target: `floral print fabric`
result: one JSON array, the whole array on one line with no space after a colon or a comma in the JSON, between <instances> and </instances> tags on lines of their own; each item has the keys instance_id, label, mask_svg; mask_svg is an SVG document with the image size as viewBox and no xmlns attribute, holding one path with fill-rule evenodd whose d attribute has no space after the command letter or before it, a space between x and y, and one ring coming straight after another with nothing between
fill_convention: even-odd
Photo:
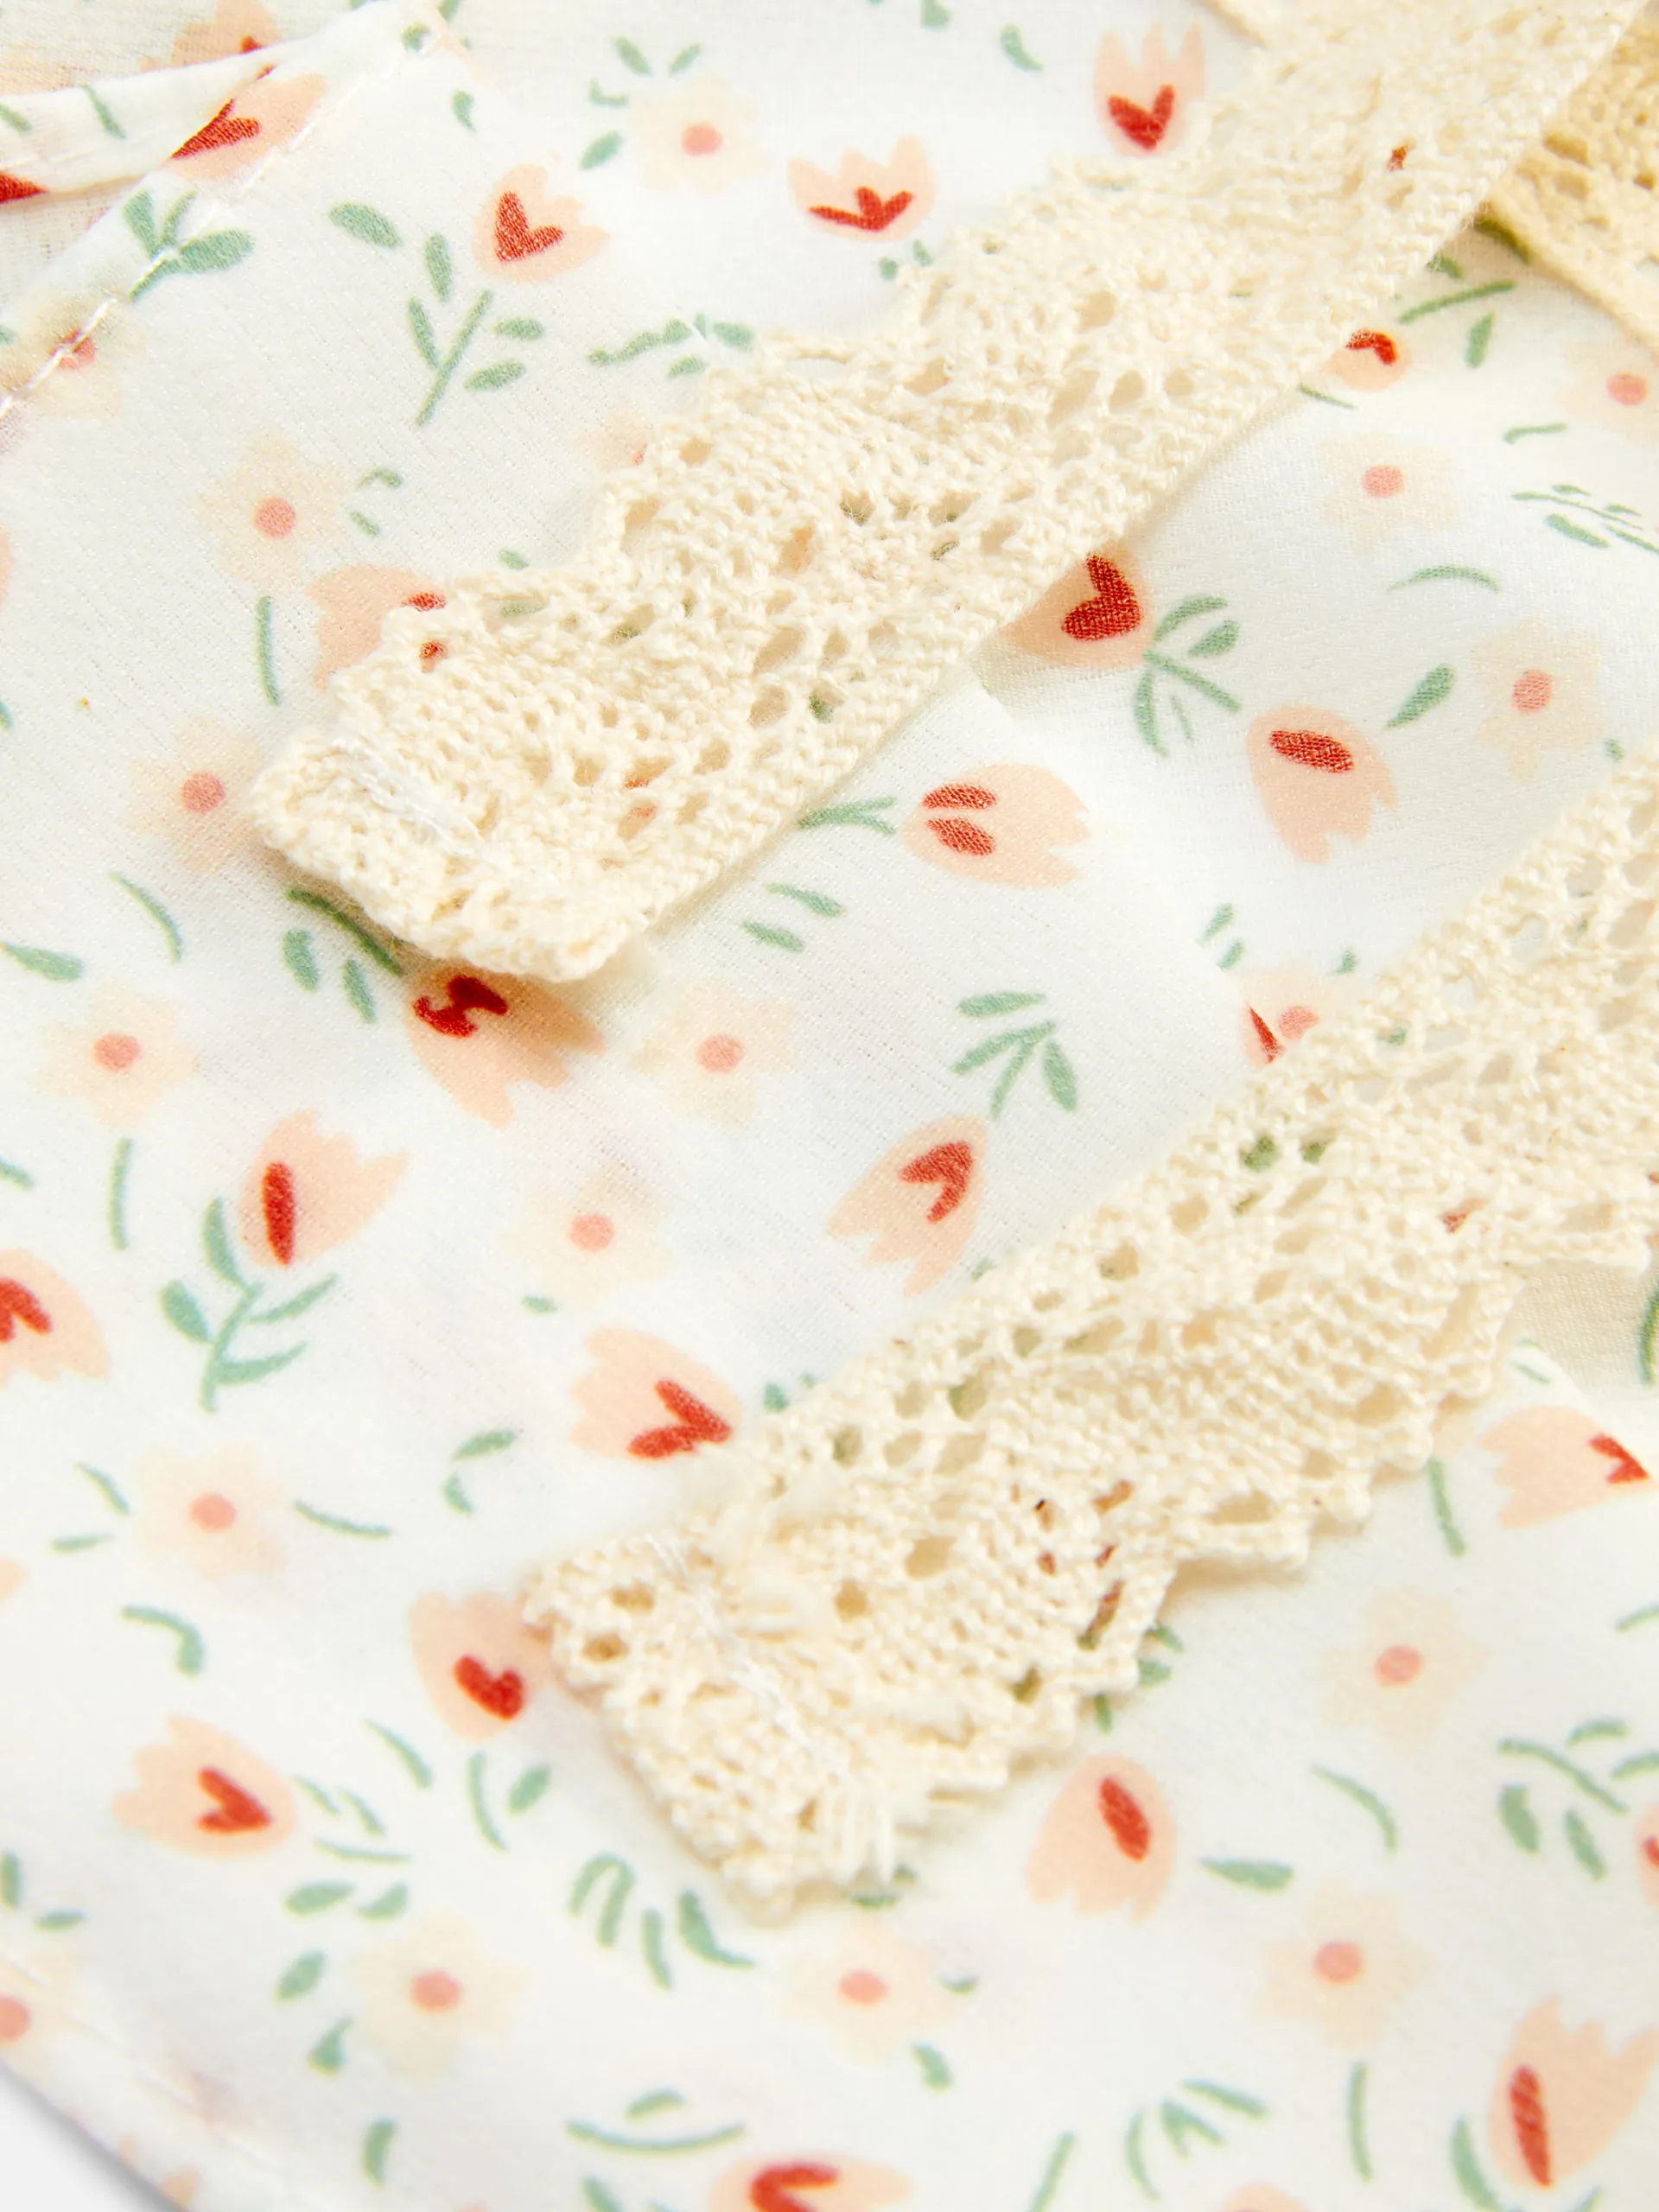
<instances>
[{"instance_id":1,"label":"floral print fabric","mask_svg":"<svg viewBox=\"0 0 1659 2212\"><path fill-rule=\"evenodd\" d=\"M213 2212L402 2205L433 2212L1166 2204L1183 2212L1301 2212L1362 2202L1637 2209L1659 2146L1659 1589L1652 1566L1651 1306L1592 1316L1610 1387L1587 1396L1535 1342L1517 1344L1501 1395L1291 1585L1185 1589L1143 1656L1141 1690L882 1891L753 1923L658 1823L518 1616L523 1575L550 1548L675 1512L713 1446L1154 1156L1185 1120L1313 1027L1646 731L1654 677L1633 640L1651 599L1649 364L1491 237L1471 235L1132 549L1103 547L757 865L594 982L564 993L422 960L258 849L236 810L254 769L394 610L435 607L454 569L538 560L573 543L593 479L766 321L868 318L942 233L1071 144L1165 159L1235 47L1213 20L1056 4L1015 24L905 0L798 10L802 51L667 7L555 29L468 0L445 16L395 4L351 14L216 112L5 317L0 663L9 852L0 882L0 2052L180 2203ZM174 57L202 61L296 28L229 2ZM495 91L460 40L510 70L533 51L533 100ZM1587 1363L1559 1291L1528 1324Z\"/></svg>"}]
</instances>

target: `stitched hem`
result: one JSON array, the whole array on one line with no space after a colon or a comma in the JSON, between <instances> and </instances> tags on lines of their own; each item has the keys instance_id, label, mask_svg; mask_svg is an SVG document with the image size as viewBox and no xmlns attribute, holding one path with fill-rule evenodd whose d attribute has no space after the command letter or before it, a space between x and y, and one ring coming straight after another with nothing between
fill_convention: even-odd
<instances>
[{"instance_id":1,"label":"stitched hem","mask_svg":"<svg viewBox=\"0 0 1659 2212\"><path fill-rule=\"evenodd\" d=\"M758 1898L892 1870L900 1834L1002 1785L1016 1761L1071 1741L1081 1699L1134 1686L1139 1650L1179 1566L1200 1559L1246 1567L1301 1560L1319 1521L1361 1522L1376 1475L1427 1461L1439 1421L1488 1394L1508 1313L1529 1274L1563 1260L1641 1269L1659 1218L1659 760L1637 760L1541 842L1505 880L1421 947L1352 1016L1319 1026L1146 1178L737 1444L707 1456L718 1500L665 1538L626 1537L546 1569L527 1604L572 1685L598 1692L609 1727L687 1841Z\"/></svg>"}]
</instances>

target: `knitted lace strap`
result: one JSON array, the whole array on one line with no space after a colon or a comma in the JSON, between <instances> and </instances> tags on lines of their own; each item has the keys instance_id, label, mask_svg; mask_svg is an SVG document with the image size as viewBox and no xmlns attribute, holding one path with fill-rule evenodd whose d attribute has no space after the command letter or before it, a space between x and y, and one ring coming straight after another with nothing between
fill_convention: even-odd
<instances>
[{"instance_id":1,"label":"knitted lace strap","mask_svg":"<svg viewBox=\"0 0 1659 2212\"><path fill-rule=\"evenodd\" d=\"M1659 175L1659 22L1649 16L1635 24L1608 60L1581 88L1538 144L1491 196L1492 210L1548 267L1596 300L1652 349L1659 352L1659 290L1652 280L1659 252L1659 211L1654 188Z\"/></svg>"},{"instance_id":2,"label":"knitted lace strap","mask_svg":"<svg viewBox=\"0 0 1659 2212\"><path fill-rule=\"evenodd\" d=\"M759 1897L890 1868L900 1832L1003 1782L1015 1759L1069 1742L1081 1699L1135 1683L1138 1648L1183 1561L1297 1561L1319 1517L1358 1522L1378 1471L1421 1466L1442 1413L1487 1393L1508 1309L1530 1271L1560 1260L1642 1267L1659 1205L1659 760L1631 763L1494 888L1423 945L1351 1017L1320 1026L1139 1182L719 1453L715 1496L671 1534L617 1539L543 1571L529 1604L571 1683L600 1691L609 1726L687 1841Z\"/></svg>"},{"instance_id":3,"label":"knitted lace strap","mask_svg":"<svg viewBox=\"0 0 1659 2212\"><path fill-rule=\"evenodd\" d=\"M588 550L569 569L480 575L452 590L442 610L399 610L374 653L340 681L333 727L298 735L257 786L253 810L265 835L302 866L339 883L382 923L436 955L553 978L579 976L777 830L919 703L944 671L1091 549L1123 536L1178 480L1327 354L1448 237L1614 41L1635 0L1304 0L1190 147L1166 162L1075 162L908 283L889 325L852 340L777 340L657 432L643 461L604 493Z\"/></svg>"}]
</instances>

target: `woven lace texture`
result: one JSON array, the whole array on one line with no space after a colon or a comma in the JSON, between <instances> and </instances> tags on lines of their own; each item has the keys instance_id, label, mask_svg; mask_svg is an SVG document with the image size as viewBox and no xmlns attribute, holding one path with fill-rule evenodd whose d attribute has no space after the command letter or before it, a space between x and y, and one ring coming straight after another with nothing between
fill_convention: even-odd
<instances>
[{"instance_id":1,"label":"woven lace texture","mask_svg":"<svg viewBox=\"0 0 1659 2212\"><path fill-rule=\"evenodd\" d=\"M902 1832L1003 1782L1015 1760L1069 1742L1081 1698L1134 1685L1139 1647L1182 1563L1300 1560L1318 1518L1358 1522L1378 1472L1421 1467L1440 1417L1486 1395L1509 1308L1531 1271L1561 1260L1642 1268L1659 1211L1659 763L1644 758L1566 821L1512 874L1423 945L1350 1018L1320 1027L1208 1119L1163 1166L718 1455L717 1494L671 1534L620 1538L545 1571L530 1601L572 1684L599 1691L610 1728L686 1840L759 1898L891 1869Z\"/></svg>"},{"instance_id":2,"label":"woven lace texture","mask_svg":"<svg viewBox=\"0 0 1659 2212\"><path fill-rule=\"evenodd\" d=\"M482 575L452 589L442 611L399 610L375 653L339 681L333 726L296 738L255 791L263 832L301 866L340 884L383 924L437 956L554 978L577 976L766 839L884 736L952 666L1090 549L1122 537L1180 477L1332 350L1455 230L1630 21L1633 1L1308 0L1271 41L1190 149L1164 163L1075 162L907 283L892 323L855 340L773 340L750 369L715 378L700 409L659 429L642 463L610 486L584 556L566 569Z\"/></svg>"},{"instance_id":3,"label":"woven lace texture","mask_svg":"<svg viewBox=\"0 0 1659 2212\"><path fill-rule=\"evenodd\" d=\"M1605 64L1586 82L1537 145L1491 195L1492 210L1554 274L1582 289L1655 351L1659 351L1659 21L1646 16L1633 27Z\"/></svg>"}]
</instances>

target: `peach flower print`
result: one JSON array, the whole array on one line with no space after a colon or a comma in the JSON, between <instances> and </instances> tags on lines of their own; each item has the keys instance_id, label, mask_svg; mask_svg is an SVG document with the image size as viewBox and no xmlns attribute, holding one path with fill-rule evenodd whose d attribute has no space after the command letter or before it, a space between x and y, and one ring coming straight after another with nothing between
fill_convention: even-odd
<instances>
[{"instance_id":1,"label":"peach flower print","mask_svg":"<svg viewBox=\"0 0 1659 2212\"><path fill-rule=\"evenodd\" d=\"M1400 380L1408 372L1410 356L1404 337L1379 325L1368 325L1357 329L1323 365L1323 373L1357 391L1368 392L1382 390Z\"/></svg>"},{"instance_id":2,"label":"peach flower print","mask_svg":"<svg viewBox=\"0 0 1659 2212\"><path fill-rule=\"evenodd\" d=\"M191 181L220 180L261 159L298 136L324 94L327 79L315 73L282 76L272 73L238 92L172 154L171 163Z\"/></svg>"},{"instance_id":3,"label":"peach flower print","mask_svg":"<svg viewBox=\"0 0 1659 2212\"><path fill-rule=\"evenodd\" d=\"M176 733L170 756L136 759L129 767L133 795L124 817L128 826L149 836L166 837L177 860L192 873L214 873L240 854L257 849L257 838L242 810L242 803L260 767L260 751L250 733L208 715L191 717Z\"/></svg>"},{"instance_id":4,"label":"peach flower print","mask_svg":"<svg viewBox=\"0 0 1659 2212\"><path fill-rule=\"evenodd\" d=\"M1505 2179L1518 2186L1552 2187L1595 2160L1632 2116L1643 2096L1659 2053L1659 2027L1633 2035L1617 2052L1610 2048L1604 2029L1593 2023L1569 2031L1562 2022L1559 2000L1550 2000L1526 2016L1501 2063L1488 2120L1492 2155Z\"/></svg>"},{"instance_id":5,"label":"peach flower print","mask_svg":"<svg viewBox=\"0 0 1659 2212\"><path fill-rule=\"evenodd\" d=\"M899 140L885 164L849 149L842 154L837 173L832 174L805 160L791 160L788 170L791 188L798 207L824 227L896 240L917 230L933 206L938 194L933 172L920 141L912 136Z\"/></svg>"},{"instance_id":6,"label":"peach flower print","mask_svg":"<svg viewBox=\"0 0 1659 2212\"><path fill-rule=\"evenodd\" d=\"M1371 551L1400 530L1429 531L1453 523L1457 512L1449 491L1449 465L1444 455L1430 448L1404 445L1379 433L1370 435L1325 442L1320 452L1333 487L1323 510L1325 518L1345 528L1361 551Z\"/></svg>"},{"instance_id":7,"label":"peach flower print","mask_svg":"<svg viewBox=\"0 0 1659 2212\"><path fill-rule=\"evenodd\" d=\"M311 551L329 540L350 480L348 471L307 462L286 435L275 432L257 439L247 448L240 461L198 499L197 511L218 540L218 562L224 573L270 595L298 587Z\"/></svg>"},{"instance_id":8,"label":"peach flower print","mask_svg":"<svg viewBox=\"0 0 1659 2212\"><path fill-rule=\"evenodd\" d=\"M473 247L474 259L492 277L514 283L538 283L575 269L595 255L607 243L609 234L601 228L581 222L582 203L569 197L549 196L547 171L537 164L522 164L506 172L486 194L474 224Z\"/></svg>"},{"instance_id":9,"label":"peach flower print","mask_svg":"<svg viewBox=\"0 0 1659 2212\"><path fill-rule=\"evenodd\" d=\"M1271 2185L1258 2183L1247 2186L1230 2196L1221 2212L1305 2212L1304 2205Z\"/></svg>"},{"instance_id":10,"label":"peach flower print","mask_svg":"<svg viewBox=\"0 0 1659 2212\"><path fill-rule=\"evenodd\" d=\"M584 1307L596 1303L626 1285L662 1274L671 1263L671 1255L656 1233L667 1211L629 1169L613 1164L591 1177L568 1196L544 1191L532 1195L522 1223L509 1238L510 1249L531 1263L548 1295L560 1306Z\"/></svg>"},{"instance_id":11,"label":"peach flower print","mask_svg":"<svg viewBox=\"0 0 1659 2212\"><path fill-rule=\"evenodd\" d=\"M98 1379L108 1372L108 1352L99 1328L82 1300L57 1274L26 1250L0 1251L0 1388L16 1373L26 1373L43 1381L54 1381L67 1371Z\"/></svg>"},{"instance_id":12,"label":"peach flower print","mask_svg":"<svg viewBox=\"0 0 1659 2212\"><path fill-rule=\"evenodd\" d=\"M1020 651L1060 665L1094 671L1122 671L1139 664L1156 626L1146 584L1135 563L1121 547L1098 550L1065 574L1004 635Z\"/></svg>"},{"instance_id":13,"label":"peach flower print","mask_svg":"<svg viewBox=\"0 0 1659 2212\"><path fill-rule=\"evenodd\" d=\"M255 50L276 43L283 34L260 0L219 0L212 17L189 22L176 35L166 65L176 68Z\"/></svg>"},{"instance_id":14,"label":"peach flower print","mask_svg":"<svg viewBox=\"0 0 1659 2212\"><path fill-rule=\"evenodd\" d=\"M861 1916L863 1925L849 1925L839 1945L829 1954L796 1960L791 1975L791 2011L829 2027L844 2050L855 2056L880 2062L925 2036L950 2012L955 1999L943 1986L929 1955L866 1914Z\"/></svg>"},{"instance_id":15,"label":"peach flower print","mask_svg":"<svg viewBox=\"0 0 1659 2212\"><path fill-rule=\"evenodd\" d=\"M315 1109L289 1116L267 1136L245 1179L239 1204L239 1226L245 1248L263 1263L285 1267L305 1263L356 1235L385 1205L406 1166L408 1154L399 1153L364 1160L348 1137L324 1137Z\"/></svg>"},{"instance_id":16,"label":"peach flower print","mask_svg":"<svg viewBox=\"0 0 1659 2212\"><path fill-rule=\"evenodd\" d=\"M142 1543L151 1551L181 1558L203 1576L213 1580L240 1573L271 1571L280 1563L283 1550L277 1538L277 1514L287 1503L285 1494L261 1471L256 1457L246 1446L229 1446L197 1459L164 1452L150 1453L141 1467L134 1526Z\"/></svg>"},{"instance_id":17,"label":"peach flower print","mask_svg":"<svg viewBox=\"0 0 1659 2212\"><path fill-rule=\"evenodd\" d=\"M984 1122L971 1117L953 1117L920 1127L888 1151L832 1211L826 1226L834 1237L874 1236L864 1264L910 1263L912 1271L904 1291L913 1297L934 1285L959 1259L972 1231L983 1192Z\"/></svg>"},{"instance_id":18,"label":"peach flower print","mask_svg":"<svg viewBox=\"0 0 1659 2212\"><path fill-rule=\"evenodd\" d=\"M1372 1726L1397 1751L1408 1751L1425 1743L1440 1724L1455 1695L1485 1666L1486 1649L1462 1635L1453 1603L1402 1590L1379 1597L1370 1607L1362 1643L1325 1653L1321 1671L1328 1687L1323 1717L1336 1725Z\"/></svg>"},{"instance_id":19,"label":"peach flower print","mask_svg":"<svg viewBox=\"0 0 1659 2212\"><path fill-rule=\"evenodd\" d=\"M519 1968L488 1956L471 1925L452 1916L431 1916L408 1927L392 1942L353 1959L350 1971L363 1996L358 2019L361 2035L402 2076L429 2080L448 2069L463 2037L473 2034L498 2035L509 2030L526 1977Z\"/></svg>"},{"instance_id":20,"label":"peach flower print","mask_svg":"<svg viewBox=\"0 0 1659 2212\"><path fill-rule=\"evenodd\" d=\"M1173 1864L1176 1829L1162 1793L1149 1774L1125 1758L1109 1758L1089 1761L1069 1777L1043 1824L1027 1865L1027 1885L1033 1900L1052 1904L1070 1894L1083 1915L1126 1908L1133 1920L1144 1920L1154 1909L1166 1885Z\"/></svg>"},{"instance_id":21,"label":"peach flower print","mask_svg":"<svg viewBox=\"0 0 1659 2212\"><path fill-rule=\"evenodd\" d=\"M1638 1880L1649 1904L1659 1910L1659 1803L1638 1816L1636 1827L1635 1845Z\"/></svg>"},{"instance_id":22,"label":"peach flower print","mask_svg":"<svg viewBox=\"0 0 1659 2212\"><path fill-rule=\"evenodd\" d=\"M120 1823L174 1849L219 1859L250 1855L274 1849L288 1839L296 1826L292 1792L276 1772L237 1740L203 1723L177 1717L168 1721L168 1742L143 1748L135 1756L137 1789L116 1799L112 1810Z\"/></svg>"},{"instance_id":23,"label":"peach flower print","mask_svg":"<svg viewBox=\"0 0 1659 2212\"><path fill-rule=\"evenodd\" d=\"M1535 618L1471 648L1471 662L1489 702L1489 711L1476 733L1480 740L1506 753L1511 772L1518 779L1530 780L1547 750L1582 751L1595 744L1604 728L1599 693L1599 645L1593 633L1563 632Z\"/></svg>"},{"instance_id":24,"label":"peach flower print","mask_svg":"<svg viewBox=\"0 0 1659 2212\"><path fill-rule=\"evenodd\" d=\"M747 1000L717 980L703 979L689 983L670 1015L651 1033L635 1055L634 1065L656 1078L674 1104L686 1112L731 1125L749 1121L759 1103L759 1076L791 1071L797 1064L790 1040L794 1009L785 1001Z\"/></svg>"},{"instance_id":25,"label":"peach flower print","mask_svg":"<svg viewBox=\"0 0 1659 2212\"><path fill-rule=\"evenodd\" d=\"M28 1570L20 1563L9 1559L0 1558L0 1603L13 1595L27 1579Z\"/></svg>"},{"instance_id":26,"label":"peach flower print","mask_svg":"<svg viewBox=\"0 0 1659 2212\"><path fill-rule=\"evenodd\" d=\"M181 1037L172 1007L111 986L95 994L87 1023L48 1030L38 1082L43 1091L80 1099L106 1127L129 1130L143 1122L163 1096L197 1071L197 1059Z\"/></svg>"},{"instance_id":27,"label":"peach flower print","mask_svg":"<svg viewBox=\"0 0 1659 2212\"><path fill-rule=\"evenodd\" d=\"M1624 1446L1592 1420L1567 1406L1549 1406L1526 1409L1510 1415L1479 1437L1480 1445L1501 1456L1496 1479L1510 1494L1498 1516L1501 1526L1529 1528L1629 1495L1645 1494L1651 1479L1647 1470Z\"/></svg>"},{"instance_id":28,"label":"peach flower print","mask_svg":"<svg viewBox=\"0 0 1659 2212\"><path fill-rule=\"evenodd\" d=\"M1646 349L1636 339L1617 334L1606 340L1567 346L1563 356L1575 373L1558 393L1557 404L1575 420L1611 430L1633 442L1646 445L1659 440L1659 372Z\"/></svg>"},{"instance_id":29,"label":"peach flower print","mask_svg":"<svg viewBox=\"0 0 1659 2212\"><path fill-rule=\"evenodd\" d=\"M0 2061L26 2079L34 2078L46 2059L50 2039L72 2024L74 1955L62 1931L40 1935L15 1916L7 1930L6 1955L0 1957Z\"/></svg>"},{"instance_id":30,"label":"peach flower print","mask_svg":"<svg viewBox=\"0 0 1659 2212\"><path fill-rule=\"evenodd\" d=\"M1400 1934L1398 1903L1389 1896L1357 1894L1330 1885L1318 1892L1306 1916L1303 1938L1268 1945L1268 1977L1262 2010L1306 2020L1338 2047L1357 2053L1372 2048L1395 2005L1421 1980L1429 1965L1426 1955Z\"/></svg>"},{"instance_id":31,"label":"peach flower print","mask_svg":"<svg viewBox=\"0 0 1659 2212\"><path fill-rule=\"evenodd\" d=\"M1140 158L1172 149L1184 136L1189 104L1202 96L1205 81L1204 41L1198 25L1189 28L1178 54L1171 57L1161 26L1154 26L1144 41L1139 65L1132 61L1116 36L1105 36L1096 54L1094 93L1101 118L1118 149Z\"/></svg>"},{"instance_id":32,"label":"peach flower print","mask_svg":"<svg viewBox=\"0 0 1659 2212\"><path fill-rule=\"evenodd\" d=\"M1329 860L1333 836L1360 842L1369 831L1373 807L1395 808L1395 784L1386 761L1352 724L1325 709L1293 702L1259 716L1247 734L1247 754L1257 791L1276 830L1295 856L1315 863Z\"/></svg>"},{"instance_id":33,"label":"peach flower print","mask_svg":"<svg viewBox=\"0 0 1659 2212\"><path fill-rule=\"evenodd\" d=\"M595 429L582 433L576 441L579 448L598 473L605 474L641 463L653 426L650 419L632 405L625 403L608 410Z\"/></svg>"},{"instance_id":34,"label":"peach flower print","mask_svg":"<svg viewBox=\"0 0 1659 2212\"><path fill-rule=\"evenodd\" d=\"M556 1089L569 1077L565 1054L574 1050L597 1054L604 1050L602 1035L588 1020L546 988L515 978L489 976L453 968L430 970L414 985L405 1025L417 1058L461 1107L498 1127L508 1126L513 1116L512 1088L525 1083Z\"/></svg>"},{"instance_id":35,"label":"peach flower print","mask_svg":"<svg viewBox=\"0 0 1659 2212\"><path fill-rule=\"evenodd\" d=\"M753 109L715 77L702 73L671 92L634 94L629 111L645 182L654 190L671 190L683 186L704 192L716 192L753 175L766 166L766 157L745 129L753 119Z\"/></svg>"},{"instance_id":36,"label":"peach flower print","mask_svg":"<svg viewBox=\"0 0 1659 2212\"><path fill-rule=\"evenodd\" d=\"M742 1403L717 1376L661 1339L632 1330L609 1329L590 1335L587 1347L594 1363L571 1389L583 1416L571 1431L573 1442L606 1457L657 1461L726 1441L742 1421Z\"/></svg>"},{"instance_id":37,"label":"peach flower print","mask_svg":"<svg viewBox=\"0 0 1659 2212\"><path fill-rule=\"evenodd\" d=\"M709 2212L881 2212L911 2196L911 2183L892 2169L840 2157L817 2154L779 2157L730 2168L716 2179L709 2199Z\"/></svg>"},{"instance_id":38,"label":"peach flower print","mask_svg":"<svg viewBox=\"0 0 1659 2212\"><path fill-rule=\"evenodd\" d=\"M1353 986L1346 976L1321 975L1306 962L1294 962L1273 970L1246 971L1237 978L1244 1001L1240 1021L1247 1056L1256 1066L1266 1066L1319 1023L1341 1009L1353 996Z\"/></svg>"},{"instance_id":39,"label":"peach flower print","mask_svg":"<svg viewBox=\"0 0 1659 2212\"><path fill-rule=\"evenodd\" d=\"M30 403L37 412L110 420L119 413L122 401L121 365L142 351L144 338L137 318L121 303L91 291L67 295L48 293L23 307L15 330L0 348L0 392L15 395L30 386Z\"/></svg>"},{"instance_id":40,"label":"peach flower print","mask_svg":"<svg viewBox=\"0 0 1659 2212\"><path fill-rule=\"evenodd\" d=\"M319 654L313 681L321 689L336 672L364 658L378 644L385 617L399 606L432 612L445 607L445 596L433 581L416 571L368 563L349 565L327 571L306 586L306 594L320 609L316 627Z\"/></svg>"},{"instance_id":41,"label":"peach flower print","mask_svg":"<svg viewBox=\"0 0 1659 2212\"><path fill-rule=\"evenodd\" d=\"M469 1741L486 1741L516 1721L526 1707L553 1679L546 1643L533 1634L524 1622L521 1604L493 1593L480 1592L454 1604L434 1592L419 1597L409 1615L411 1647L424 1686L440 1715L457 1735Z\"/></svg>"},{"instance_id":42,"label":"peach flower print","mask_svg":"<svg viewBox=\"0 0 1659 2212\"><path fill-rule=\"evenodd\" d=\"M18 42L0 49L0 93L56 90L75 82L74 69L60 60L47 59L36 48Z\"/></svg>"},{"instance_id":43,"label":"peach flower print","mask_svg":"<svg viewBox=\"0 0 1659 2212\"><path fill-rule=\"evenodd\" d=\"M1068 785L1048 771L1027 764L1009 763L975 768L929 791L902 826L903 842L917 856L951 873L1018 887L1040 887L1071 881L1078 870L1053 850L1054 846L1080 842L1089 836L1082 803Z\"/></svg>"}]
</instances>

